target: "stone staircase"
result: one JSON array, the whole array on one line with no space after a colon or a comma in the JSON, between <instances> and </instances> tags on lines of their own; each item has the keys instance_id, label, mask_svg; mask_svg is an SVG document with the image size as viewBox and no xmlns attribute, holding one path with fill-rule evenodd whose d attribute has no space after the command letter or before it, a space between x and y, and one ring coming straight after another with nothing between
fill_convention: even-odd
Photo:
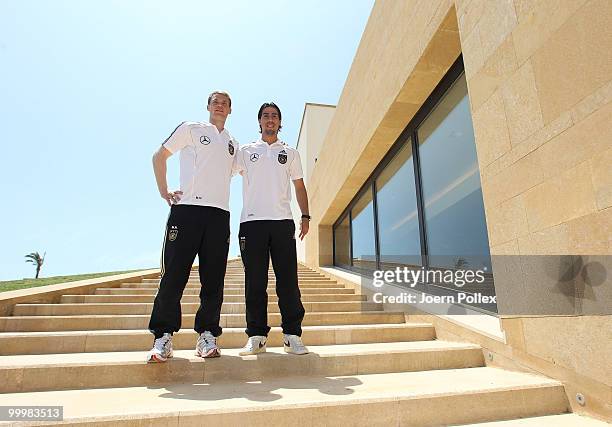
<instances>
[{"instance_id":1,"label":"stone staircase","mask_svg":"<svg viewBox=\"0 0 612 427\"><path fill-rule=\"evenodd\" d=\"M383 311L381 305L367 301L365 296L306 267L299 267L300 286L306 311L302 336L312 353L301 357L283 353L280 317L274 294L274 274L270 272L269 318L272 326L266 355L239 357L238 350L245 342L244 274L239 260L228 263L221 323L225 330L219 341L223 357L205 360L194 356L196 333L191 329L198 304L199 279L194 269L182 299L184 328L174 336L175 358L164 364L146 364L145 357L153 338L146 329L159 280L147 279L110 288L99 288L89 295L63 295L57 304L16 304L11 317L0 317L0 405L64 405L64 425L165 425L223 426L246 425L335 425L428 426L477 424L495 426L597 426L603 423L571 414L562 383L544 377L486 366L482 349L477 345L436 340L435 329L428 323L406 323L405 313Z\"/></svg>"}]
</instances>

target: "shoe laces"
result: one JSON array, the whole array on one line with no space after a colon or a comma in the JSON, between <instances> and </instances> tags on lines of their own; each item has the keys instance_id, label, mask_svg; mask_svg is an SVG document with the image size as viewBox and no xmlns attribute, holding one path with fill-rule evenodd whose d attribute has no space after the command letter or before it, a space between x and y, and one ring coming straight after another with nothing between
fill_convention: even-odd
<instances>
[{"instance_id":1,"label":"shoe laces","mask_svg":"<svg viewBox=\"0 0 612 427\"><path fill-rule=\"evenodd\" d=\"M163 351L168 345L171 340L171 335L167 334L165 334L161 337L155 339L154 344L154 348L160 351Z\"/></svg>"},{"instance_id":2,"label":"shoe laces","mask_svg":"<svg viewBox=\"0 0 612 427\"><path fill-rule=\"evenodd\" d=\"M201 333L198 339L198 346L200 346L203 344L207 347L216 346L216 337L209 331L203 331L205 332Z\"/></svg>"}]
</instances>

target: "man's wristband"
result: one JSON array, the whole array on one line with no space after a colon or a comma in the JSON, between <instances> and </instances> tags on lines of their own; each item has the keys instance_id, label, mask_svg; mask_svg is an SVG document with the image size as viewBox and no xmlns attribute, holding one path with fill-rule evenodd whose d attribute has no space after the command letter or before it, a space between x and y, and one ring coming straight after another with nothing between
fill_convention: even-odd
<instances>
[{"instance_id":1,"label":"man's wristband","mask_svg":"<svg viewBox=\"0 0 612 427\"><path fill-rule=\"evenodd\" d=\"M302 219L306 219L311 220L311 216L307 214L302 214L301 217Z\"/></svg>"}]
</instances>

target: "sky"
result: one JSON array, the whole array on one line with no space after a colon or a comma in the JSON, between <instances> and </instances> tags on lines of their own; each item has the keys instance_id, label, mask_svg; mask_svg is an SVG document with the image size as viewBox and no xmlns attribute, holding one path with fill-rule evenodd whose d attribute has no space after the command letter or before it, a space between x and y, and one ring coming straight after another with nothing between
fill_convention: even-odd
<instances>
[{"instance_id":1,"label":"sky","mask_svg":"<svg viewBox=\"0 0 612 427\"><path fill-rule=\"evenodd\" d=\"M1 148L0 179L5 188L0 211L0 281L33 277L35 267L25 263L24 255L36 251L47 256L40 277L143 268L158 268L164 228L169 209L157 192L151 165L151 154L182 120L207 121L206 96L217 88L231 93L233 111L225 125L241 144L258 138L257 110L263 102L275 101L283 112L281 139L295 147L305 102L336 105L373 5L373 0L251 1L122 1L0 0L0 128ZM241 177L234 177L231 186L231 257L239 253L236 237L241 207ZM169 159L168 180L170 189L178 189L178 155Z\"/></svg>"}]
</instances>

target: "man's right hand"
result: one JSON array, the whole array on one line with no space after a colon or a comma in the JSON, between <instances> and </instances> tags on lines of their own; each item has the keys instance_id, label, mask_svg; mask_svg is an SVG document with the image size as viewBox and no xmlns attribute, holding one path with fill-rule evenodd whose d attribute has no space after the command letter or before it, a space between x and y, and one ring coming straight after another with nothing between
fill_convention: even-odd
<instances>
[{"instance_id":1,"label":"man's right hand","mask_svg":"<svg viewBox=\"0 0 612 427\"><path fill-rule=\"evenodd\" d=\"M181 197L180 196L184 193L181 191L173 191L175 192L170 192L160 193L161 197L165 200L166 200L167 204L170 206L179 202Z\"/></svg>"}]
</instances>

